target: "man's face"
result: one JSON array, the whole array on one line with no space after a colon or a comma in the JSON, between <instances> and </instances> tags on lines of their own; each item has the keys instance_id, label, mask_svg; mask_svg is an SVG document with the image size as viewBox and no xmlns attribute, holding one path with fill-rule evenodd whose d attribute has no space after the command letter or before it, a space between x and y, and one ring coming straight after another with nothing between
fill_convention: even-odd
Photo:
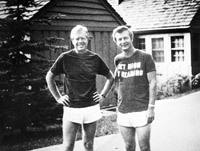
<instances>
[{"instance_id":1,"label":"man's face","mask_svg":"<svg viewBox=\"0 0 200 151\"><path fill-rule=\"evenodd\" d=\"M87 34L83 31L78 31L74 33L71 38L73 44L76 50L79 51L87 49L88 41Z\"/></svg>"},{"instance_id":2,"label":"man's face","mask_svg":"<svg viewBox=\"0 0 200 151\"><path fill-rule=\"evenodd\" d=\"M116 42L117 46L119 47L124 51L125 51L131 48L132 44L132 40L130 36L128 31L124 31L121 33L117 33L115 34Z\"/></svg>"}]
</instances>

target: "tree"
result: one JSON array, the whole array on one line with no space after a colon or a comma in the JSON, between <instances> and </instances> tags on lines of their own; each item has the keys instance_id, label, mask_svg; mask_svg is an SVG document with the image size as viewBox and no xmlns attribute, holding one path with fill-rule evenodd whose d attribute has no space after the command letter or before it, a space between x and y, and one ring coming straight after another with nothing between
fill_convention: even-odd
<instances>
[{"instance_id":1,"label":"tree","mask_svg":"<svg viewBox=\"0 0 200 151\"><path fill-rule=\"evenodd\" d=\"M30 18L28 14L34 11L33 7L35 8L39 7L43 0L5 0L0 2L4 6L1 11L4 11L5 18L0 19L0 68L0 121L0 129L4 132L9 131L13 132L14 129L19 129L23 132L26 132L26 127L35 124L39 124L52 121L52 119L56 119L62 112L58 110L59 106L55 106L53 99L46 88L45 75L51 64L51 62L41 55L40 51L48 50L50 51L61 48L51 45L57 40L63 40L58 38L50 38L45 41L41 42L33 42L30 38L30 28L33 22L37 22L37 20L30 20L25 18Z\"/></svg>"}]
</instances>

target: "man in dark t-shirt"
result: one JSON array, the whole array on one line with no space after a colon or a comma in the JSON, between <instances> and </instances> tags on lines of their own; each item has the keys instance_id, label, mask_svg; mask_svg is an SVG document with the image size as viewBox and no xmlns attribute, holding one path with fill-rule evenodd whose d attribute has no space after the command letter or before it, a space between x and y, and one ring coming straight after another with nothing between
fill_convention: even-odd
<instances>
[{"instance_id":1,"label":"man in dark t-shirt","mask_svg":"<svg viewBox=\"0 0 200 151\"><path fill-rule=\"evenodd\" d=\"M132 43L133 39L133 33L128 27L124 26L119 26L113 30L113 40L122 51L123 52L119 54L114 58L115 70L115 81L118 98L118 116L117 121L119 125L120 131L123 137L127 151L135 151L136 145L135 137L137 132L139 146L142 151L150 151L150 132L151 128L150 124L154 119L154 111L156 95L156 72L155 63L151 55L145 52L139 50L134 47Z\"/></svg>"},{"instance_id":2,"label":"man in dark t-shirt","mask_svg":"<svg viewBox=\"0 0 200 151\"><path fill-rule=\"evenodd\" d=\"M81 124L83 128L84 151L93 151L93 147L94 139L96 128L96 121L101 118L101 113L100 109L99 102L103 101L110 89L112 85L114 80L113 75L111 71L104 62L99 55L95 53L88 50L87 48L89 36L87 28L81 25L77 25L72 29L70 37L75 48L67 52L61 54L47 73L46 78L47 84L50 91L58 103L62 104L64 109L63 118L63 150L73 150L77 132ZM61 74L65 74L65 78L64 85L65 95L61 95L55 82L55 77ZM108 78L101 93L97 93L96 82L96 75L98 74Z\"/></svg>"},{"instance_id":3,"label":"man in dark t-shirt","mask_svg":"<svg viewBox=\"0 0 200 151\"><path fill-rule=\"evenodd\" d=\"M69 96L70 100L68 106L68 107L79 108L91 106L98 104L100 102L95 102L93 99L93 93L97 92L96 85L96 74L106 76L108 75L110 71L109 69L100 57L100 56L93 52L89 51L88 51L81 55L76 53L74 49L60 55L56 61L53 65L50 70L54 75L63 74L65 75L64 88L66 94Z\"/></svg>"}]
</instances>

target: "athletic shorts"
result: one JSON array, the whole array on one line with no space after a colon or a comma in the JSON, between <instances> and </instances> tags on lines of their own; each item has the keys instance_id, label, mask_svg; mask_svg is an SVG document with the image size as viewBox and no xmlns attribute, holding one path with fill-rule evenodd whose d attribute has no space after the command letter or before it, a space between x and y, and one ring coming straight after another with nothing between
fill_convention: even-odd
<instances>
[{"instance_id":1,"label":"athletic shorts","mask_svg":"<svg viewBox=\"0 0 200 151\"><path fill-rule=\"evenodd\" d=\"M102 116L100 108L100 106L98 103L97 105L81 108L74 108L68 107L64 107L63 118L63 120L71 121L72 122L81 124L86 123L91 123L96 121L100 119Z\"/></svg>"},{"instance_id":2,"label":"athletic shorts","mask_svg":"<svg viewBox=\"0 0 200 151\"><path fill-rule=\"evenodd\" d=\"M117 121L117 122L120 126L129 127L140 127L144 126L148 124L147 117L146 118L147 111L140 111L142 112L138 112L124 113L126 114L118 112Z\"/></svg>"}]
</instances>

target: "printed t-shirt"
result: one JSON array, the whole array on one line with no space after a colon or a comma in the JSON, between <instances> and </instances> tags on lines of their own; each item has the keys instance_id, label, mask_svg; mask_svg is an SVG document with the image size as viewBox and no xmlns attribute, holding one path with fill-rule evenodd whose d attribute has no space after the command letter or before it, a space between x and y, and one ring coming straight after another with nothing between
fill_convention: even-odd
<instances>
[{"instance_id":1,"label":"printed t-shirt","mask_svg":"<svg viewBox=\"0 0 200 151\"><path fill-rule=\"evenodd\" d=\"M100 56L93 52L89 51L88 51L84 54L77 54L74 50L70 50L70 51L64 53L60 55L51 68L51 72L56 75L63 74L65 74L64 87L65 93L68 94L68 95L70 99L70 103L69 107L79 108L82 107L86 107L98 104L98 102L94 102L93 99L93 93L97 91L96 86L96 74L107 76L109 73L109 69L103 61Z\"/></svg>"},{"instance_id":2,"label":"printed t-shirt","mask_svg":"<svg viewBox=\"0 0 200 151\"><path fill-rule=\"evenodd\" d=\"M122 113L124 113L137 112L147 110L149 101L149 83L147 77L147 73L149 72L156 71L154 60L150 54L140 51L141 50L136 50L136 52L129 58L124 58L119 55L115 57L115 63L116 67L115 76L115 81L117 86L118 98L118 111Z\"/></svg>"}]
</instances>

